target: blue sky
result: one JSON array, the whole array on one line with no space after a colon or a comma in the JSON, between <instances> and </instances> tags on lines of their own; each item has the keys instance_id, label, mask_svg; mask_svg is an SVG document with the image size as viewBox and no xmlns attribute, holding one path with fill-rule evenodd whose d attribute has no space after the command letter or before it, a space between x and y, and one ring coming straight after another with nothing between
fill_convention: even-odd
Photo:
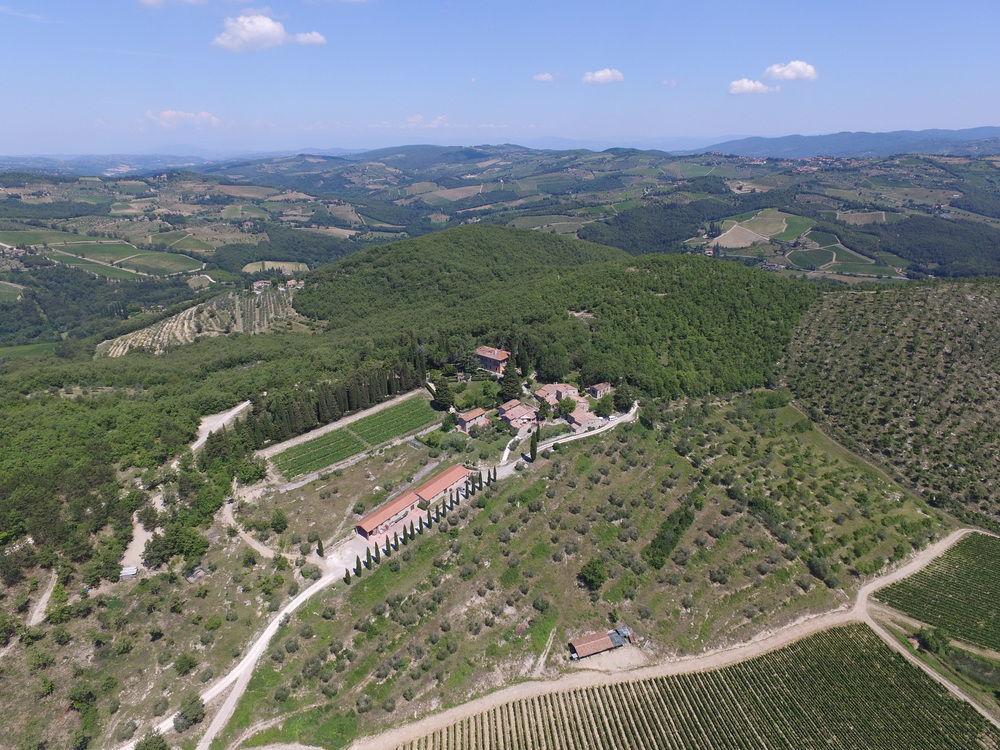
<instances>
[{"instance_id":1,"label":"blue sky","mask_svg":"<svg viewBox=\"0 0 1000 750\"><path fill-rule=\"evenodd\" d=\"M1000 1L965 0L945 6L923 0L864 2L817 0L744 2L623 0L275 0L268 5L232 0L0 0L0 45L5 59L0 74L6 107L0 118L0 154L148 151L184 143L207 149L260 150L312 147L361 147L403 143L463 143L532 142L554 137L598 143L645 144L662 139L937 127L954 128L1000 123Z\"/></svg>"}]
</instances>

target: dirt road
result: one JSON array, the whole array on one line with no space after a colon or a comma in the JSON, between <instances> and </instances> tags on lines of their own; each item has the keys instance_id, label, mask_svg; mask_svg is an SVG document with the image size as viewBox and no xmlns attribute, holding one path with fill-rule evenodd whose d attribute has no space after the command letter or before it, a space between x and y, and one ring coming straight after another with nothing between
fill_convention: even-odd
<instances>
[{"instance_id":1,"label":"dirt road","mask_svg":"<svg viewBox=\"0 0 1000 750\"><path fill-rule=\"evenodd\" d=\"M197 452L206 442L210 434L223 429L228 426L251 407L251 402L247 400L226 411L202 417L199 427L197 438L190 446L191 452Z\"/></svg>"},{"instance_id":2,"label":"dirt road","mask_svg":"<svg viewBox=\"0 0 1000 750\"><path fill-rule=\"evenodd\" d=\"M859 621L864 622L892 648L901 653L912 663L929 674L956 697L969 703L1000 729L1000 723L949 681L933 672L905 649L870 617L868 610L870 598L875 592L920 570L968 534L979 530L960 529L923 550L901 567L862 586L852 605L818 615L803 618L779 629L763 633L744 643L688 657L681 657L631 671L606 673L583 671L550 680L526 682L508 687L448 710L387 731L379 735L355 741L349 750L387 750L415 740L468 717L513 701L536 697L547 693L719 669L784 647L823 630Z\"/></svg>"},{"instance_id":3,"label":"dirt road","mask_svg":"<svg viewBox=\"0 0 1000 750\"><path fill-rule=\"evenodd\" d=\"M32 627L36 626L42 623L45 618L47 606L58 578L56 570L52 570L47 584L41 595L32 608L27 621L27 624Z\"/></svg>"}]
</instances>

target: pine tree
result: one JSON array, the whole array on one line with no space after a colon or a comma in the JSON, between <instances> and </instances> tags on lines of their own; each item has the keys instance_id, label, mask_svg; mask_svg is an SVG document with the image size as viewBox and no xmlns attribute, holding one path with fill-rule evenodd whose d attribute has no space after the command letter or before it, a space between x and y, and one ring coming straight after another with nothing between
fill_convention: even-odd
<instances>
[{"instance_id":1,"label":"pine tree","mask_svg":"<svg viewBox=\"0 0 1000 750\"><path fill-rule=\"evenodd\" d=\"M506 367L501 380L501 398L504 403L513 399L519 399L522 393L521 381L512 363Z\"/></svg>"}]
</instances>

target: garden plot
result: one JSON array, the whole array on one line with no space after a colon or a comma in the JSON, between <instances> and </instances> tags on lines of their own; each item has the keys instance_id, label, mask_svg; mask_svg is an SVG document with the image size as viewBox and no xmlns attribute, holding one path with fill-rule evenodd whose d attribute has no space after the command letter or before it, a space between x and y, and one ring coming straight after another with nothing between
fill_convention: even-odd
<instances>
[{"instance_id":1,"label":"garden plot","mask_svg":"<svg viewBox=\"0 0 1000 750\"><path fill-rule=\"evenodd\" d=\"M274 457L274 464L285 477L292 478L335 464L367 449L382 444L432 423L438 417L424 398L410 398L394 406L353 422L346 426L290 448Z\"/></svg>"}]
</instances>

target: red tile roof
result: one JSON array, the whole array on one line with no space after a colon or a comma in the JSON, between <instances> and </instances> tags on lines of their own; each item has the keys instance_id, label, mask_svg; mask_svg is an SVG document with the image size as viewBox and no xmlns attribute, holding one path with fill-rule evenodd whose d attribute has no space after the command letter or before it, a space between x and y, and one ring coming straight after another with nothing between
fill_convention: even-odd
<instances>
[{"instance_id":1,"label":"red tile roof","mask_svg":"<svg viewBox=\"0 0 1000 750\"><path fill-rule=\"evenodd\" d=\"M479 356L502 362L507 360L511 354L508 351L493 347L487 346L481 346L476 348L476 354Z\"/></svg>"},{"instance_id":2,"label":"red tile roof","mask_svg":"<svg viewBox=\"0 0 1000 750\"><path fill-rule=\"evenodd\" d=\"M593 632L584 634L570 642L571 649L576 653L578 657L582 658L614 648L610 635L606 632Z\"/></svg>"},{"instance_id":3,"label":"red tile roof","mask_svg":"<svg viewBox=\"0 0 1000 750\"><path fill-rule=\"evenodd\" d=\"M416 494L422 499L427 500L431 500L441 493L469 476L472 473L462 465L456 465L439 474L415 490Z\"/></svg>"},{"instance_id":4,"label":"red tile roof","mask_svg":"<svg viewBox=\"0 0 1000 750\"><path fill-rule=\"evenodd\" d=\"M406 492L369 512L357 522L356 526L365 530L369 534L387 520L411 505L415 504L421 499L417 493L411 490Z\"/></svg>"},{"instance_id":5,"label":"red tile roof","mask_svg":"<svg viewBox=\"0 0 1000 750\"><path fill-rule=\"evenodd\" d=\"M416 489L409 490L369 512L356 523L356 527L363 529L368 535L379 526L405 509L423 500L432 501L435 497L469 476L471 472L463 466L458 465L452 467L437 475Z\"/></svg>"},{"instance_id":6,"label":"red tile roof","mask_svg":"<svg viewBox=\"0 0 1000 750\"><path fill-rule=\"evenodd\" d=\"M467 411L459 413L457 417L460 421L468 422L486 414L485 409L477 407Z\"/></svg>"}]
</instances>

